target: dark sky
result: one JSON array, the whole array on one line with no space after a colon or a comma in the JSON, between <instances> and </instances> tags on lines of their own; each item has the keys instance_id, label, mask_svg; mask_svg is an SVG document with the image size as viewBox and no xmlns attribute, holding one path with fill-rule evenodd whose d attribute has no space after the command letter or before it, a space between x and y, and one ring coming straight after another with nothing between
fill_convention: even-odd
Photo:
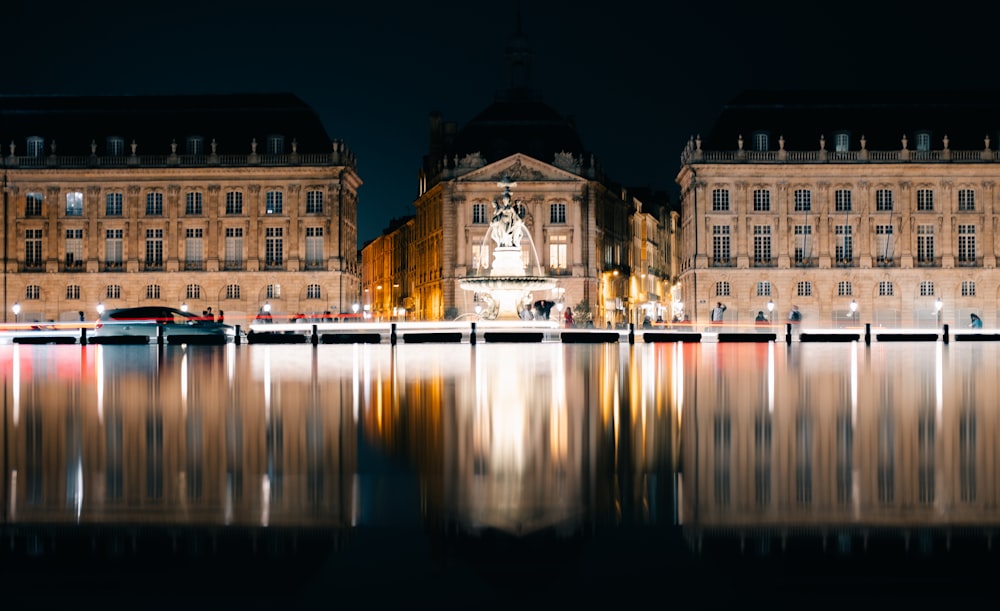
<instances>
[{"instance_id":1,"label":"dark sky","mask_svg":"<svg viewBox=\"0 0 1000 611\"><path fill-rule=\"evenodd\" d=\"M363 184L359 194L360 245L378 235L391 218L413 213L418 171L428 140L428 114L435 110L461 127L491 103L504 84L503 51L516 25L517 1L339 2L328 1L264 2L257 0L51 2L6 0L0 10L5 58L0 94L146 94L290 91L317 109L331 137L343 139L356 152ZM744 89L869 89L994 88L995 27L978 3L961 3L961 14L940 3L919 10L913 2L722 2L655 0L539 0L521 2L521 24L533 50L533 80L544 101L561 113L575 118L585 146L595 153L611 178L629 186L665 189L674 197L679 155L689 135L708 131L722 104Z\"/></svg>"}]
</instances>

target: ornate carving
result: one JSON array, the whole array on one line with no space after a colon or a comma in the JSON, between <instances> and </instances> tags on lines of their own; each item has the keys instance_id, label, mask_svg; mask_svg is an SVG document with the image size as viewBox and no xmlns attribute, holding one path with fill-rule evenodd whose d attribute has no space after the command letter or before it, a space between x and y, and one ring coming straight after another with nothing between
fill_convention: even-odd
<instances>
[{"instance_id":1,"label":"ornate carving","mask_svg":"<svg viewBox=\"0 0 1000 611\"><path fill-rule=\"evenodd\" d=\"M93 196L99 195L101 191L101 187L94 185L92 185L87 187L87 193L90 195L95 195Z\"/></svg>"},{"instance_id":2,"label":"ornate carving","mask_svg":"<svg viewBox=\"0 0 1000 611\"><path fill-rule=\"evenodd\" d=\"M513 181L524 180L543 180L545 175L534 169L528 167L522 164L521 160L517 160L506 168L495 174L493 178L498 182L502 180L506 177Z\"/></svg>"},{"instance_id":3,"label":"ornate carving","mask_svg":"<svg viewBox=\"0 0 1000 611\"><path fill-rule=\"evenodd\" d=\"M289 192L292 194L296 195L300 193L301 189L301 185L297 184L293 184L288 187Z\"/></svg>"},{"instance_id":4,"label":"ornate carving","mask_svg":"<svg viewBox=\"0 0 1000 611\"><path fill-rule=\"evenodd\" d=\"M553 165L560 168L573 171L578 171L581 166L581 162L573 156L573 154L563 151L554 154Z\"/></svg>"},{"instance_id":5,"label":"ornate carving","mask_svg":"<svg viewBox=\"0 0 1000 611\"><path fill-rule=\"evenodd\" d=\"M208 192L212 194L217 194L221 189L220 185L216 184L212 184L208 185Z\"/></svg>"},{"instance_id":6,"label":"ornate carving","mask_svg":"<svg viewBox=\"0 0 1000 611\"><path fill-rule=\"evenodd\" d=\"M477 151L477 152L468 154L458 162L457 167L464 168L474 169L485 166L486 162L481 153Z\"/></svg>"},{"instance_id":7,"label":"ornate carving","mask_svg":"<svg viewBox=\"0 0 1000 611\"><path fill-rule=\"evenodd\" d=\"M171 197L176 197L180 190L180 185L172 184L173 185L168 185L167 189L168 193Z\"/></svg>"},{"instance_id":8,"label":"ornate carving","mask_svg":"<svg viewBox=\"0 0 1000 611\"><path fill-rule=\"evenodd\" d=\"M261 187L259 184L252 184L247 186L247 189L249 193L254 194L259 194Z\"/></svg>"},{"instance_id":9,"label":"ornate carving","mask_svg":"<svg viewBox=\"0 0 1000 611\"><path fill-rule=\"evenodd\" d=\"M141 187L138 185L128 185L126 190L128 195L137 195L141 192Z\"/></svg>"}]
</instances>

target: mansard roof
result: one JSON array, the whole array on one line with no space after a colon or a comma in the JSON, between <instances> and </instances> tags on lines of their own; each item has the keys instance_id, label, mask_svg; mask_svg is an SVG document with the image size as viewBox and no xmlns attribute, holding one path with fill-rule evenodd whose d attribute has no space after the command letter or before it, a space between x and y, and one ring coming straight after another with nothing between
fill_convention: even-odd
<instances>
[{"instance_id":1,"label":"mansard roof","mask_svg":"<svg viewBox=\"0 0 1000 611\"><path fill-rule=\"evenodd\" d=\"M739 136L744 138L744 148L750 149L752 134L759 132L768 132L771 150L777 150L779 137L784 137L786 150L818 150L821 136L825 137L827 150L833 150L833 134L841 132L849 133L851 151L860 148L860 138L864 136L868 150L900 150L904 134L911 150L915 148L916 133L930 133L931 150L943 149L943 137L948 136L950 150L982 150L985 146L984 138L988 136L995 151L1000 143L1000 91L748 91L739 95L724 106L708 135L702 134L702 149L707 150L736 150Z\"/></svg>"},{"instance_id":2,"label":"mansard roof","mask_svg":"<svg viewBox=\"0 0 1000 611\"><path fill-rule=\"evenodd\" d=\"M202 138L205 153L209 152L212 140L216 140L218 154L248 154L251 149L251 142L256 138L259 152L265 152L268 135L284 136L286 152L291 152L291 142L295 140L298 153L329 153L331 141L318 115L298 97L289 93L267 94L107 96L0 96L0 146L4 155L10 154L8 147L12 141L16 146L16 154L25 155L27 137L42 137L45 142L45 155L50 154L50 144L55 141L58 155L90 155L92 141L97 145L97 154L104 154L108 137L120 137L126 142L126 152L134 140L139 154L169 154L171 142L177 142L177 153L183 153L186 140L194 135Z\"/></svg>"}]
</instances>

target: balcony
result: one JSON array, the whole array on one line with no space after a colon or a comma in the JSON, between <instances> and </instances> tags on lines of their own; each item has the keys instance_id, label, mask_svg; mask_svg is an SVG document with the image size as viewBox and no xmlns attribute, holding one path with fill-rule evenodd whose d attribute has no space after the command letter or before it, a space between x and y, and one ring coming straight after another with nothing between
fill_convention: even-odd
<instances>
[{"instance_id":1,"label":"balcony","mask_svg":"<svg viewBox=\"0 0 1000 611\"><path fill-rule=\"evenodd\" d=\"M941 267L941 258L937 257L917 257L915 261L916 267L923 268Z\"/></svg>"},{"instance_id":2,"label":"balcony","mask_svg":"<svg viewBox=\"0 0 1000 611\"><path fill-rule=\"evenodd\" d=\"M304 269L308 271L323 271L327 269L327 264L325 260L319 261L306 261L304 264Z\"/></svg>"},{"instance_id":3,"label":"balcony","mask_svg":"<svg viewBox=\"0 0 1000 611\"><path fill-rule=\"evenodd\" d=\"M45 270L45 262L40 260L35 259L31 259L25 261L22 267L22 271L27 272L40 272Z\"/></svg>"},{"instance_id":4,"label":"balcony","mask_svg":"<svg viewBox=\"0 0 1000 611\"><path fill-rule=\"evenodd\" d=\"M121 261L105 261L102 265L102 270L106 272L120 272L124 270L124 263Z\"/></svg>"},{"instance_id":5,"label":"balcony","mask_svg":"<svg viewBox=\"0 0 1000 611\"><path fill-rule=\"evenodd\" d=\"M190 260L192 261L185 261L181 262L180 266L182 271L203 271L205 266L203 261Z\"/></svg>"},{"instance_id":6,"label":"balcony","mask_svg":"<svg viewBox=\"0 0 1000 611\"><path fill-rule=\"evenodd\" d=\"M816 259L809 257L803 257L801 258L796 258L793 263L794 267L806 268L815 267L816 265Z\"/></svg>"},{"instance_id":7,"label":"balcony","mask_svg":"<svg viewBox=\"0 0 1000 611\"><path fill-rule=\"evenodd\" d=\"M897 267L897 261L893 257L879 256L874 259L874 266L886 268L893 267Z\"/></svg>"},{"instance_id":8,"label":"balcony","mask_svg":"<svg viewBox=\"0 0 1000 611\"><path fill-rule=\"evenodd\" d=\"M142 271L148 272L155 271L164 271L164 265L162 259L151 259L143 261L142 266Z\"/></svg>"},{"instance_id":9,"label":"balcony","mask_svg":"<svg viewBox=\"0 0 1000 611\"><path fill-rule=\"evenodd\" d=\"M752 267L765 268L770 268L776 266L776 261L774 258L754 257Z\"/></svg>"},{"instance_id":10,"label":"balcony","mask_svg":"<svg viewBox=\"0 0 1000 611\"><path fill-rule=\"evenodd\" d=\"M836 258L834 263L835 267L842 268L856 267L856 261L853 257L849 256L847 257L842 257Z\"/></svg>"},{"instance_id":11,"label":"balcony","mask_svg":"<svg viewBox=\"0 0 1000 611\"><path fill-rule=\"evenodd\" d=\"M959 256L961 257L956 258L956 267L980 267L982 264L982 258L970 257L963 257Z\"/></svg>"},{"instance_id":12,"label":"balcony","mask_svg":"<svg viewBox=\"0 0 1000 611\"><path fill-rule=\"evenodd\" d=\"M262 268L267 271L280 271L285 269L285 264L283 260L279 259L266 259Z\"/></svg>"},{"instance_id":13,"label":"balcony","mask_svg":"<svg viewBox=\"0 0 1000 611\"><path fill-rule=\"evenodd\" d=\"M244 271L246 267L244 260L224 260L222 263L222 270L227 271Z\"/></svg>"},{"instance_id":14,"label":"balcony","mask_svg":"<svg viewBox=\"0 0 1000 611\"><path fill-rule=\"evenodd\" d=\"M736 261L731 257L713 257L710 261L710 267L733 267Z\"/></svg>"},{"instance_id":15,"label":"balcony","mask_svg":"<svg viewBox=\"0 0 1000 611\"><path fill-rule=\"evenodd\" d=\"M67 272L82 272L84 269L84 262L81 260L72 258L68 258L64 263L62 271Z\"/></svg>"}]
</instances>

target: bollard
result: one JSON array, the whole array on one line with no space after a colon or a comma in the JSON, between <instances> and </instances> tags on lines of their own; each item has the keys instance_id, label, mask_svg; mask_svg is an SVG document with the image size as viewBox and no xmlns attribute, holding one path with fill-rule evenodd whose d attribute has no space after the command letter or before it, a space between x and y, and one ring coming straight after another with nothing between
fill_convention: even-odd
<instances>
[{"instance_id":1,"label":"bollard","mask_svg":"<svg viewBox=\"0 0 1000 611\"><path fill-rule=\"evenodd\" d=\"M81 327L81 336L80 341L81 345L86 345L87 343L87 336L86 329L85 327Z\"/></svg>"},{"instance_id":2,"label":"bollard","mask_svg":"<svg viewBox=\"0 0 1000 611\"><path fill-rule=\"evenodd\" d=\"M474 346L476 343L476 324L475 322L471 322L470 340L470 344Z\"/></svg>"},{"instance_id":3,"label":"bollard","mask_svg":"<svg viewBox=\"0 0 1000 611\"><path fill-rule=\"evenodd\" d=\"M390 344L394 347L397 343L396 322L391 324L390 339Z\"/></svg>"},{"instance_id":4,"label":"bollard","mask_svg":"<svg viewBox=\"0 0 1000 611\"><path fill-rule=\"evenodd\" d=\"M865 344L870 346L871 342L871 323L865 323L865 331L864 338Z\"/></svg>"},{"instance_id":5,"label":"bollard","mask_svg":"<svg viewBox=\"0 0 1000 611\"><path fill-rule=\"evenodd\" d=\"M629 323L629 328L628 341L630 345L634 344L635 340L634 323Z\"/></svg>"},{"instance_id":6,"label":"bollard","mask_svg":"<svg viewBox=\"0 0 1000 611\"><path fill-rule=\"evenodd\" d=\"M234 344L236 345L240 345L241 341L240 337L241 333L241 328L240 324L235 326L235 331Z\"/></svg>"},{"instance_id":7,"label":"bollard","mask_svg":"<svg viewBox=\"0 0 1000 611\"><path fill-rule=\"evenodd\" d=\"M786 323L786 329L785 340L787 345L791 345L792 341L792 323Z\"/></svg>"},{"instance_id":8,"label":"bollard","mask_svg":"<svg viewBox=\"0 0 1000 611\"><path fill-rule=\"evenodd\" d=\"M943 325L943 343L948 345L949 341L949 326L947 323Z\"/></svg>"},{"instance_id":9,"label":"bollard","mask_svg":"<svg viewBox=\"0 0 1000 611\"><path fill-rule=\"evenodd\" d=\"M164 344L163 325L157 325L157 345L161 346Z\"/></svg>"},{"instance_id":10,"label":"bollard","mask_svg":"<svg viewBox=\"0 0 1000 611\"><path fill-rule=\"evenodd\" d=\"M317 326L314 322L312 325L312 331L311 342L313 346L318 346L319 338Z\"/></svg>"}]
</instances>

